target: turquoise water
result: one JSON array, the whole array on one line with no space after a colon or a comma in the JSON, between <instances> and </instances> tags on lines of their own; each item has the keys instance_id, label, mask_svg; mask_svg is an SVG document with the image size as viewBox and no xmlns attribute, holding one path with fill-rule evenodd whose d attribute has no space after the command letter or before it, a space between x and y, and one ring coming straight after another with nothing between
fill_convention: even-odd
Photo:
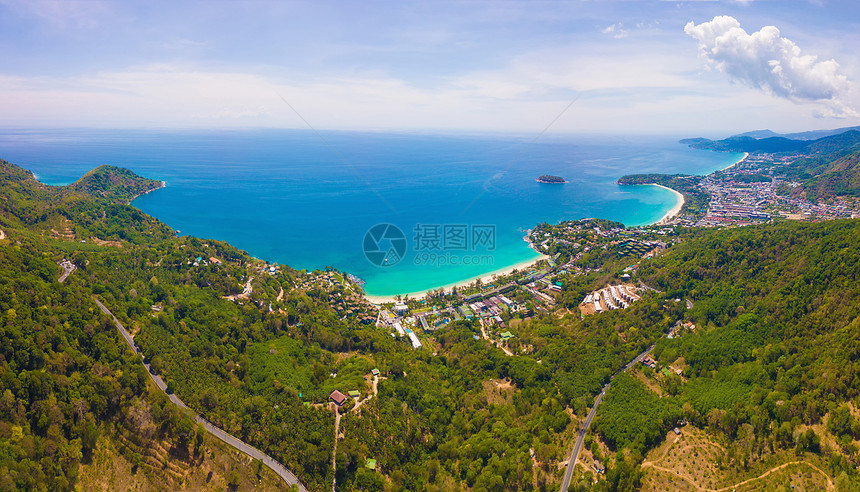
<instances>
[{"instance_id":1,"label":"turquoise water","mask_svg":"<svg viewBox=\"0 0 860 492\"><path fill-rule=\"evenodd\" d=\"M309 131L283 130L225 131L124 131L88 130L13 131L0 131L0 157L32 171L46 184L67 184L100 163L127 167L144 176L165 181L167 187L136 199L134 205L186 234L227 241L262 259L308 269L333 266L364 278L368 294L380 296L420 292L509 267L537 256L522 239L524 231L538 223L590 217L613 219L632 226L655 222L676 203L673 193L653 186L618 186L613 182L623 174L651 172L705 174L737 162L741 155L693 150L677 143L678 138L548 136L535 143L513 136L468 136L342 132L324 132L328 144ZM406 248L380 267L369 260L364 251L366 231L380 223L392 224L403 232L403 241L385 240L369 243L385 251ZM561 175L570 182L562 185L540 184L534 180L541 174Z\"/></svg>"}]
</instances>

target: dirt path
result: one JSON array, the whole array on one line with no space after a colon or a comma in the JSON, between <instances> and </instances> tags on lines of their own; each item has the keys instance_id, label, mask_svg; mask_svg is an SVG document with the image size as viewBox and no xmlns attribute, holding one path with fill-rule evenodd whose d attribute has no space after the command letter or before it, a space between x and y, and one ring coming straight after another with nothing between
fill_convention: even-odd
<instances>
[{"instance_id":1,"label":"dirt path","mask_svg":"<svg viewBox=\"0 0 860 492\"><path fill-rule=\"evenodd\" d=\"M5 239L7 238L6 233L2 230L0 230L0 240Z\"/></svg>"},{"instance_id":2,"label":"dirt path","mask_svg":"<svg viewBox=\"0 0 860 492\"><path fill-rule=\"evenodd\" d=\"M688 477L681 475L677 473L673 470L656 465L652 464L647 464L648 467L668 474L689 484L693 488L697 490L713 492L714 489L707 489L700 486L694 482ZM646 466L644 463L641 468L645 468Z\"/></svg>"},{"instance_id":3,"label":"dirt path","mask_svg":"<svg viewBox=\"0 0 860 492\"><path fill-rule=\"evenodd\" d=\"M356 412L359 408L378 394L378 388L379 376L374 376L372 384L372 390L373 394L369 396L362 400L357 400L355 406L349 411Z\"/></svg>"},{"instance_id":4,"label":"dirt path","mask_svg":"<svg viewBox=\"0 0 860 492\"><path fill-rule=\"evenodd\" d=\"M341 415L337 408L335 408L335 420L334 443L332 457L332 468L336 476L336 454L338 441L345 436L339 435L339 430ZM380 379L379 376L374 376L372 384L372 388L373 394L362 400L357 400L355 406L349 412L357 412L360 408L363 405L374 397L378 395L378 383ZM334 477L332 485L332 491L335 492L336 488L336 477Z\"/></svg>"},{"instance_id":5,"label":"dirt path","mask_svg":"<svg viewBox=\"0 0 860 492\"><path fill-rule=\"evenodd\" d=\"M241 294L237 294L226 296L223 298L230 300L243 299L248 298L251 294L253 289L251 283L254 277L250 277L246 283L243 291Z\"/></svg>"},{"instance_id":6,"label":"dirt path","mask_svg":"<svg viewBox=\"0 0 860 492\"><path fill-rule=\"evenodd\" d=\"M334 474L332 485L332 492L336 492L336 456L337 446L339 438L339 428L341 417L338 407L334 407L335 417L334 442L332 457L332 467Z\"/></svg>"},{"instance_id":7,"label":"dirt path","mask_svg":"<svg viewBox=\"0 0 860 492\"><path fill-rule=\"evenodd\" d=\"M483 340L490 340L486 330L486 326L483 318L479 318L481 333ZM504 352L506 356L513 356L514 354L500 342L496 343L490 342L499 348Z\"/></svg>"},{"instance_id":8,"label":"dirt path","mask_svg":"<svg viewBox=\"0 0 860 492\"><path fill-rule=\"evenodd\" d=\"M792 465L807 465L823 475L827 481L827 490L835 490L835 487L829 475L813 464L803 461L787 462L772 468L757 477L751 478L735 484L717 489L704 488L694 482L688 477L680 474L673 470L657 465L652 462L643 462L642 468L648 467L666 473L687 483L697 490L711 492L726 492L731 491L739 487L764 478L773 473Z\"/></svg>"},{"instance_id":9,"label":"dirt path","mask_svg":"<svg viewBox=\"0 0 860 492\"><path fill-rule=\"evenodd\" d=\"M807 465L824 475L827 481L827 490L834 490L835 488L833 483L829 476L826 473L816 466L810 463L802 461L794 461L781 464L767 471L761 475L730 486L717 489L718 492L728 491L751 482L761 479L772 473L780 470L788 466L798 464Z\"/></svg>"},{"instance_id":10,"label":"dirt path","mask_svg":"<svg viewBox=\"0 0 860 492\"><path fill-rule=\"evenodd\" d=\"M662 455L657 458L653 460L647 460L642 462L642 467L649 466L653 466L664 459L668 453L670 449L681 436L674 434L674 432L670 432L669 439L671 439L663 450Z\"/></svg>"},{"instance_id":11,"label":"dirt path","mask_svg":"<svg viewBox=\"0 0 860 492\"><path fill-rule=\"evenodd\" d=\"M280 291L276 299L277 302L280 302L283 298L284 294L284 290L281 286Z\"/></svg>"},{"instance_id":12,"label":"dirt path","mask_svg":"<svg viewBox=\"0 0 860 492\"><path fill-rule=\"evenodd\" d=\"M645 376L642 372L637 370L633 372L634 377L643 383L649 390L662 397L663 393L662 389L656 381Z\"/></svg>"}]
</instances>

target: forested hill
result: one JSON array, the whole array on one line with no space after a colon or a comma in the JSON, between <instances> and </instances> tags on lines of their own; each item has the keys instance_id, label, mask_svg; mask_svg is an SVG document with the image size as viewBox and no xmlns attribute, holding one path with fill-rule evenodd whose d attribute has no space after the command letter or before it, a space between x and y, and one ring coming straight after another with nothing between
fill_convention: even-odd
<instances>
[{"instance_id":1,"label":"forested hill","mask_svg":"<svg viewBox=\"0 0 860 492\"><path fill-rule=\"evenodd\" d=\"M680 143L688 145L692 148L705 150L709 150L729 152L762 152L771 153L799 151L808 148L809 142L793 140L780 137L769 137L760 139L744 136L746 137L731 137L716 141L704 138L692 138L680 140Z\"/></svg>"},{"instance_id":2,"label":"forested hill","mask_svg":"<svg viewBox=\"0 0 860 492\"><path fill-rule=\"evenodd\" d=\"M154 302L188 303L188 294L201 295L197 284L206 286L211 298L221 299L214 289L241 290L234 273L247 256L229 246L212 241L207 252L223 259L225 266L219 273L187 271L158 292L176 292L168 297L147 299L138 312L117 304L114 296L123 292L142 302L135 289L158 281L147 255L162 254L163 269L172 271L191 254L199 255L203 245L174 237L170 228L124 203L130 194L158 183L115 168L100 168L73 187L52 187L39 184L28 171L0 160L0 385L0 490L173 490L181 488L250 489L259 485L270 490L284 487L284 481L265 470L249 464L207 433L152 385L139 358L119 336L111 320L98 310L92 298L97 295L110 304L134 332L140 325L129 318L129 311L142 318ZM66 258L78 268L61 284L59 261ZM136 264L141 277L125 274L120 265ZM96 235L105 240L102 246L88 240Z\"/></svg>"},{"instance_id":3,"label":"forested hill","mask_svg":"<svg viewBox=\"0 0 860 492\"><path fill-rule=\"evenodd\" d=\"M798 140L781 137L754 138L750 136L736 136L716 141L704 138L696 138L682 139L680 143L688 145L693 148L707 150L734 152L765 153L788 153L792 152L815 153L829 153L841 148L848 147L860 143L860 131L852 129L840 134L824 137L813 140Z\"/></svg>"},{"instance_id":4,"label":"forested hill","mask_svg":"<svg viewBox=\"0 0 860 492\"><path fill-rule=\"evenodd\" d=\"M105 240L112 237L116 241L130 241L140 244L161 240L173 236L173 231L164 224L128 205L129 201L135 196L161 187L161 182L139 176L128 170L111 166L100 166L69 186L49 186L38 182L32 174L13 164L0 160L0 227L20 228L52 238L78 241Z\"/></svg>"},{"instance_id":5,"label":"forested hill","mask_svg":"<svg viewBox=\"0 0 860 492\"><path fill-rule=\"evenodd\" d=\"M119 202L128 202L138 195L160 188L163 184L158 181L139 176L127 169L113 166L102 165L89 172L77 181L65 188L69 190L77 191L104 197Z\"/></svg>"},{"instance_id":6,"label":"forested hill","mask_svg":"<svg viewBox=\"0 0 860 492\"><path fill-rule=\"evenodd\" d=\"M680 358L687 364L682 378L675 378L667 387L670 393L677 396L688 421L713 429L737 444L733 452L740 463L751 463L767 455L763 448L796 448L798 456L813 449L813 441L832 439L840 444L825 451L833 476L844 473L853 476L858 457L855 439L860 438L860 421L853 416L838 424L834 419L835 412L847 412L860 395L860 317L860 248L860 221L845 220L814 224L788 223L698 232L697 236L673 248L671 253L642 265L641 274L647 282L674 297L691 299L695 306L686 313L697 329L679 338L660 340L654 354L668 363ZM817 430L802 439L797 435L826 422L831 438Z\"/></svg>"},{"instance_id":7,"label":"forested hill","mask_svg":"<svg viewBox=\"0 0 860 492\"><path fill-rule=\"evenodd\" d=\"M336 308L351 293L337 272L306 272L268 265L223 242L175 236L168 226L125 204L104 180L105 189L63 191L37 183L28 173L4 162L0 186L0 364L0 487L11 489L111 488L88 480L101 476L103 463L124 463L130 480L150 480L150 490L229 487L258 481L260 466L213 465L219 455L185 416L150 387L138 359L91 300L99 297L131 331L144 357L184 402L207 419L284 463L311 490L330 490L334 479L341 490L555 490L584 416L611 377L654 342L658 372L616 376L593 425L597 435L584 452L606 464L605 478L578 465L573 490L636 490L654 470L644 457L684 418L716 447L708 474L728 476L727 486L783 463L809 463L846 488L858 483L860 360L860 222L846 220L821 223L783 223L719 230L678 229L665 253L648 260L618 256L612 239L591 233L590 273L560 275L562 305L575 307L585 294L634 273L633 282L650 286L631 307L588 316L562 308L506 319L514 336L502 350L476 320L453 321L422 337L422 350ZM336 421L327 396L334 390L359 392L338 410L342 418ZM61 285L59 260L70 259L77 268ZM215 482L194 481L194 470L213 470ZM629 179L630 184L657 178L644 176ZM683 464L696 461L690 451ZM675 329L675 338L660 338Z\"/></svg>"},{"instance_id":8,"label":"forested hill","mask_svg":"<svg viewBox=\"0 0 860 492\"><path fill-rule=\"evenodd\" d=\"M706 429L710 438L724 450L708 458L710 467L698 475L688 470L686 479L709 482L715 490L787 463L809 462L837 484L837 490L857 490L860 480L856 472L860 423L855 410L860 393L860 287L856 281L860 276L860 221L842 220L815 224L792 222L739 228L699 230L661 256L641 264L639 275L646 284L665 291L667 298L686 299L693 306L684 313L687 324L671 337L659 340L653 353L659 367L655 375L616 378L595 421L596 430L614 451L628 450L639 460L660 443L677 422L687 421L696 429ZM630 474L629 489L660 482L661 472L648 468L653 462ZM698 446L694 437L674 443L688 448L681 460L684 469L691 470L697 465L694 451L703 452L708 448ZM647 378L662 396L658 397L638 380ZM649 453L648 457L666 455L664 451ZM683 434L693 436L695 431L684 429Z\"/></svg>"},{"instance_id":9,"label":"forested hill","mask_svg":"<svg viewBox=\"0 0 860 492\"><path fill-rule=\"evenodd\" d=\"M75 182L67 186L50 186L39 183L32 173L4 160L0 160L0 182L5 193L16 192L38 199L64 199L71 195L80 194L88 195L92 198L103 198L115 203L127 203L136 196L157 189L163 185L160 181L142 177L127 169L114 166L104 165L99 166L87 173Z\"/></svg>"},{"instance_id":10,"label":"forested hill","mask_svg":"<svg viewBox=\"0 0 860 492\"><path fill-rule=\"evenodd\" d=\"M854 131L832 137L825 142L820 142L815 149L819 152L796 159L781 166L780 171L790 179L801 182L801 186L788 190L795 196L804 195L812 201L824 200L837 196L847 196L856 197L860 195L860 132Z\"/></svg>"}]
</instances>

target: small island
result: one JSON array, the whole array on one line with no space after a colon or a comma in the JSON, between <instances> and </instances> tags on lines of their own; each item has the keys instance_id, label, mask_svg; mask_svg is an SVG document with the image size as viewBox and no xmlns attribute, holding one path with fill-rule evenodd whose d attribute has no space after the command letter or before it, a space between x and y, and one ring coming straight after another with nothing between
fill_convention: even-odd
<instances>
[{"instance_id":1,"label":"small island","mask_svg":"<svg viewBox=\"0 0 860 492\"><path fill-rule=\"evenodd\" d=\"M542 175L535 180L540 183L556 184L560 184L567 183L565 179L559 176L549 175Z\"/></svg>"}]
</instances>

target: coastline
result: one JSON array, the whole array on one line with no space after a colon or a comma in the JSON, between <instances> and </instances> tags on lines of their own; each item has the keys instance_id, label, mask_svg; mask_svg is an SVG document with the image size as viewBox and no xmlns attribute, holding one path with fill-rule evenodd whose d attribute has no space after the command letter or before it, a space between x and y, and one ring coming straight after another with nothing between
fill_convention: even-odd
<instances>
[{"instance_id":1,"label":"coastline","mask_svg":"<svg viewBox=\"0 0 860 492\"><path fill-rule=\"evenodd\" d=\"M662 188L671 192L676 195L676 204L658 221L652 225L665 225L672 219L679 214L685 203L684 195L676 190L659 184L652 184L655 186Z\"/></svg>"},{"instance_id":2,"label":"coastline","mask_svg":"<svg viewBox=\"0 0 860 492\"><path fill-rule=\"evenodd\" d=\"M651 225L667 225L673 218L679 214L685 203L684 195L678 191L660 184L652 183L653 185L672 192L676 195L677 199L676 205L669 210L661 219L653 224ZM748 152L744 152L742 157L735 162L719 171L723 171L731 168L745 161L750 155Z\"/></svg>"},{"instance_id":3,"label":"coastline","mask_svg":"<svg viewBox=\"0 0 860 492\"><path fill-rule=\"evenodd\" d=\"M426 297L428 291L443 289L446 293L450 292L452 288L466 286L473 283L479 278L483 284L492 283L495 277L509 274L516 270L523 270L533 266L540 261L551 257L540 253L538 257L524 261L508 267L503 268L481 275L462 280L446 285L429 289L427 291L401 294L401 297L408 297L414 300L419 300ZM386 303L395 302L394 296L376 296L365 293L364 298L370 302L377 305Z\"/></svg>"},{"instance_id":4,"label":"coastline","mask_svg":"<svg viewBox=\"0 0 860 492\"><path fill-rule=\"evenodd\" d=\"M166 187L166 182L164 181L160 181L160 186L144 191L143 192L132 197L129 201L127 205L131 205L132 202L138 198L142 196L150 193L157 190L162 189Z\"/></svg>"},{"instance_id":5,"label":"coastline","mask_svg":"<svg viewBox=\"0 0 860 492\"><path fill-rule=\"evenodd\" d=\"M748 158L750 154L748 152L744 152L744 155L738 160L725 168L721 169L722 170L720 171L729 169L741 163L747 159Z\"/></svg>"}]
</instances>

